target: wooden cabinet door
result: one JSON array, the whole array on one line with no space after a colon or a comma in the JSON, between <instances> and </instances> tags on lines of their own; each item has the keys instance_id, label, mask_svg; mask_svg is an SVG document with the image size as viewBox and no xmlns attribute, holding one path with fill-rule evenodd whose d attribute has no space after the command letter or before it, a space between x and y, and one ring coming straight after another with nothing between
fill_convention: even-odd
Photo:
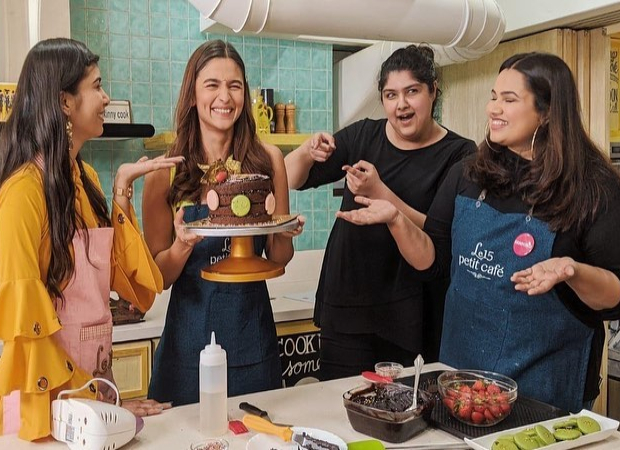
<instances>
[{"instance_id":1,"label":"wooden cabinet door","mask_svg":"<svg viewBox=\"0 0 620 450\"><path fill-rule=\"evenodd\" d=\"M147 340L118 344L113 345L113 361L112 368L115 380L123 400L146 397L151 374L151 340Z\"/></svg>"}]
</instances>

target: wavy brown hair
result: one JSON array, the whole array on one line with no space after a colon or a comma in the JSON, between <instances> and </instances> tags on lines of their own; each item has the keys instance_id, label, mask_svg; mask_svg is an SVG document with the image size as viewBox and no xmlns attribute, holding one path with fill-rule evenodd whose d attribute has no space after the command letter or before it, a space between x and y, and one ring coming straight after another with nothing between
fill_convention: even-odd
<instances>
[{"instance_id":1,"label":"wavy brown hair","mask_svg":"<svg viewBox=\"0 0 620 450\"><path fill-rule=\"evenodd\" d=\"M61 92L77 94L78 86L90 66L97 64L99 57L91 52L83 43L71 39L58 38L40 41L28 52L18 82L11 114L0 134L0 185L25 164L34 161L38 155L42 156L44 167L42 174L51 247L51 257L45 285L52 298L62 298L62 286L74 272L74 261L70 251L76 230L86 228L83 218L77 213L75 206L75 186L73 182L68 137L65 130L68 120L61 108ZM111 226L106 201L98 187L86 176L80 155L76 159L86 193L101 226Z\"/></svg>"},{"instance_id":2,"label":"wavy brown hair","mask_svg":"<svg viewBox=\"0 0 620 450\"><path fill-rule=\"evenodd\" d=\"M231 44L220 40L213 40L203 44L194 51L187 64L182 83L175 117L177 136L169 152L169 156L184 156L186 160L177 166L175 177L170 190L169 201L172 206L182 200L199 201L201 192L200 180L203 174L197 164L207 164L206 156L202 146L200 127L195 98L196 80L200 72L210 60L217 58L228 58L235 62L242 72L244 88L244 104L239 117L235 123L233 132L232 153L233 158L241 163L243 173L259 173L273 177L273 171L269 156L257 138L255 122L252 115L250 93L247 81L245 66L240 55Z\"/></svg>"},{"instance_id":3,"label":"wavy brown hair","mask_svg":"<svg viewBox=\"0 0 620 450\"><path fill-rule=\"evenodd\" d=\"M609 199L605 187L612 183L620 184L620 179L610 162L590 139L583 126L577 88L570 69L562 59L551 54L533 52L514 55L502 64L499 72L509 69L516 70L524 76L527 88L534 94L536 111L546 119L536 134L533 149L533 159L518 181L513 178L515 159L508 148L489 141L489 137L479 145L476 157L467 169L468 176L480 186L501 197L519 194L527 205L534 207L534 215L547 223L553 231L566 231L572 228L581 231L591 222L600 210L605 208Z\"/></svg>"}]
</instances>

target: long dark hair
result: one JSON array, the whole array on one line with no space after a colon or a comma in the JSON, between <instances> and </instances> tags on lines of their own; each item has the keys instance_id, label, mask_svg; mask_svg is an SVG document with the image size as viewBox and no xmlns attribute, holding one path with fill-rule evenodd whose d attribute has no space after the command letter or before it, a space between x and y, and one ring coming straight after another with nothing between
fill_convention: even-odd
<instances>
[{"instance_id":1,"label":"long dark hair","mask_svg":"<svg viewBox=\"0 0 620 450\"><path fill-rule=\"evenodd\" d=\"M426 45L417 45L413 44L396 50L382 63L378 79L378 90L381 95L386 83L390 73L397 71L409 71L415 79L427 86L431 95L435 90L435 82L439 83L436 64L434 60L434 52L432 48ZM437 87L436 95L432 105L432 109L431 113L434 115L436 105L441 95L441 90Z\"/></svg>"},{"instance_id":2,"label":"long dark hair","mask_svg":"<svg viewBox=\"0 0 620 450\"><path fill-rule=\"evenodd\" d=\"M86 74L89 67L97 63L98 59L82 42L64 38L56 38L39 42L28 52L18 81L12 111L0 135L0 186L4 183L12 174L25 164L39 157L43 160L42 176L51 246L51 259L45 282L48 291L52 297L62 298L62 284L69 279L74 270L74 261L71 254L72 239L76 231L87 227L75 207L75 186L73 182L68 136L66 130L68 119L61 109L61 92L77 94L78 85ZM86 174L79 154L76 159L85 191L101 226L110 226L110 221L104 196Z\"/></svg>"},{"instance_id":3,"label":"long dark hair","mask_svg":"<svg viewBox=\"0 0 620 450\"><path fill-rule=\"evenodd\" d=\"M532 161L518 181L513 179L514 157L506 147L489 141L489 137L479 145L477 156L467 170L468 176L480 186L501 197L520 194L527 205L534 207L534 215L547 222L553 231L564 231L573 228L579 231L584 229L609 200L605 187L620 180L610 162L590 139L583 126L577 88L570 69L562 59L552 54L534 52L514 55L503 62L499 71L510 69L516 70L524 76L527 88L534 94L536 111L545 119L535 135Z\"/></svg>"},{"instance_id":4,"label":"long dark hair","mask_svg":"<svg viewBox=\"0 0 620 450\"><path fill-rule=\"evenodd\" d=\"M208 62L215 58L227 58L233 60L241 70L244 84L244 105L240 115L234 125L232 149L232 157L241 163L243 173L259 173L274 177L270 158L258 139L256 133L256 126L252 115L250 93L247 81L245 66L241 57L232 45L221 40L213 40L203 44L194 51L187 64L182 83L176 111L176 126L177 136L169 152L170 156L185 156L185 161L177 166L175 178L170 190L169 201L172 206L181 200L198 201L201 194L200 179L203 173L196 164L207 163L202 147L199 120L195 102L196 78Z\"/></svg>"}]
</instances>

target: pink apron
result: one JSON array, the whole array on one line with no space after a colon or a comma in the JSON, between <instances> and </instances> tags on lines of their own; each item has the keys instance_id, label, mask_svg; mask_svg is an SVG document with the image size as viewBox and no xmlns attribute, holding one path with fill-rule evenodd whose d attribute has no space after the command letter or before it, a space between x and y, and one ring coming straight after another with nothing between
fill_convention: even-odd
<instances>
[{"instance_id":1,"label":"pink apron","mask_svg":"<svg viewBox=\"0 0 620 450\"><path fill-rule=\"evenodd\" d=\"M112 318L109 306L110 280L110 264L113 240L113 228L88 229L88 258L86 252L86 233L82 231L77 232L73 239L74 257L75 265L73 277L63 292L64 302L57 300L55 305L62 328L52 336L79 367L94 377L102 377L114 382L112 374ZM15 391L11 394L3 398L3 434L16 433L19 428L19 392ZM100 393L104 400L111 401L115 400L115 392L103 383L99 383Z\"/></svg>"}]
</instances>

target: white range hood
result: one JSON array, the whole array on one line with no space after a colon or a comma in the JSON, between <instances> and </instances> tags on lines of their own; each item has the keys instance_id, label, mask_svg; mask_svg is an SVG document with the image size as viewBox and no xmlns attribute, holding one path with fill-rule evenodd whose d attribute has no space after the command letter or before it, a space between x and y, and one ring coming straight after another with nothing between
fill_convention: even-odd
<instances>
[{"instance_id":1,"label":"white range hood","mask_svg":"<svg viewBox=\"0 0 620 450\"><path fill-rule=\"evenodd\" d=\"M336 65L337 79L334 89L338 93L337 106L338 113L336 127L340 128L356 120L366 117L374 117L382 113L376 88L376 78L381 64L395 49L409 44L422 42L430 44L435 51L438 64L443 65L476 59L493 50L501 40L505 29L505 20L502 12L495 0L238 0L189 0L208 20L222 25L236 32L286 38L323 41L338 39L348 40L355 39L377 43L343 60Z\"/></svg>"}]
</instances>

